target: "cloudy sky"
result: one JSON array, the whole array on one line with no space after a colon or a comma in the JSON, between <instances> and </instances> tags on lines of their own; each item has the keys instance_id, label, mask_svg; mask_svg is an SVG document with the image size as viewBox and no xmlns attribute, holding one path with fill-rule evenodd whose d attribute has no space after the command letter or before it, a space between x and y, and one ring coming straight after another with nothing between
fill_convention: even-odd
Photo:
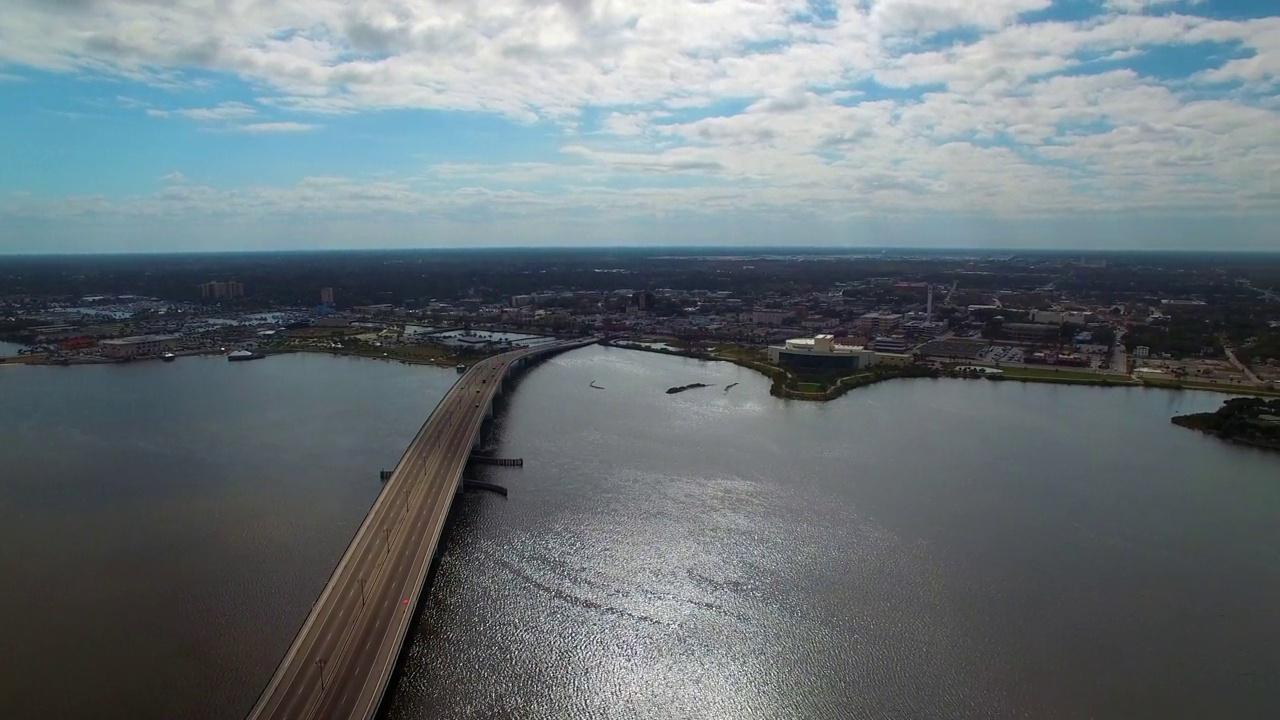
<instances>
[{"instance_id":1,"label":"cloudy sky","mask_svg":"<svg viewBox=\"0 0 1280 720\"><path fill-rule=\"evenodd\" d=\"M5 0L0 17L0 252L463 246L715 244L1280 249L1280 2L1273 0L209 0Z\"/></svg>"}]
</instances>

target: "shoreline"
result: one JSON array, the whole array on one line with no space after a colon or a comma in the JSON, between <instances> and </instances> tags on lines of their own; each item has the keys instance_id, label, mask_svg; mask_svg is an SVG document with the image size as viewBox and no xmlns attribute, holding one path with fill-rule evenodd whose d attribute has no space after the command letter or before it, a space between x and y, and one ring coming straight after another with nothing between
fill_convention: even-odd
<instances>
[{"instance_id":1,"label":"shoreline","mask_svg":"<svg viewBox=\"0 0 1280 720\"><path fill-rule=\"evenodd\" d=\"M786 385L796 382L795 376L785 369L754 360L707 350L645 346L635 341L602 339L597 344L607 347L713 362L727 362L756 372L771 380L770 395L784 399L814 402L826 402L837 399L852 390L893 380L929 378L940 379L980 380L1083 386L1148 388L1179 391L1183 390L1202 391L1237 396L1280 397L1280 389L1240 387L1200 382L1186 382L1072 371L1061 377L1055 377L1046 370L1039 370L1034 374L1020 374L1017 368L999 375L965 376L952 370L904 372L867 372L842 377L830 388L816 392L797 390ZM317 347L269 348L257 350L264 356L308 353L389 361L409 365L452 368L458 364L475 362L488 356L410 358ZM21 355L0 358L0 366L26 365L60 367L83 365L110 365L162 360L158 356L122 360L102 358L60 361L49 361L45 355ZM226 356L222 350L189 350L174 353L179 357Z\"/></svg>"},{"instance_id":2,"label":"shoreline","mask_svg":"<svg viewBox=\"0 0 1280 720\"><path fill-rule=\"evenodd\" d=\"M635 341L614 341L602 340L600 344L608 347L709 361L728 362L757 372L773 381L770 394L780 398L816 402L826 402L839 398L851 390L893 380L926 378L930 377L967 380L982 380L1082 386L1145 388L1169 390L1191 390L1233 395L1280 397L1280 389L1252 388L1204 383L1137 379L1130 376L1072 371L1067 375L1056 377L1048 370L1040 370L1027 374L1019 373L1017 368L1000 375L983 375L969 378L950 370L938 371L936 375L887 373L877 377L872 373L862 373L841 378L835 386L820 392L806 392L786 387L787 383L794 381L794 376L787 370L761 362L708 351L653 347L631 343Z\"/></svg>"}]
</instances>

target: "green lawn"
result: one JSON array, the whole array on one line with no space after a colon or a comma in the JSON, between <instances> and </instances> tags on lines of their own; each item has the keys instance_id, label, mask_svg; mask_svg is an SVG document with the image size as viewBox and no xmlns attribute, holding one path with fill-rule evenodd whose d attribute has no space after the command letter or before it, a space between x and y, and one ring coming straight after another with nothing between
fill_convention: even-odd
<instances>
[{"instance_id":1,"label":"green lawn","mask_svg":"<svg viewBox=\"0 0 1280 720\"><path fill-rule=\"evenodd\" d=\"M1091 380L1095 381L1108 380L1116 382L1128 382L1126 377L1114 375L1109 375L1083 370L1071 370L1048 368L1033 368L1011 367L1003 366L997 369L1002 370L1004 376L1012 379L1023 378L1065 379L1082 380Z\"/></svg>"},{"instance_id":2,"label":"green lawn","mask_svg":"<svg viewBox=\"0 0 1280 720\"><path fill-rule=\"evenodd\" d=\"M808 393L821 393L825 391L825 387L817 383L796 383L795 388L796 392Z\"/></svg>"},{"instance_id":3,"label":"green lawn","mask_svg":"<svg viewBox=\"0 0 1280 720\"><path fill-rule=\"evenodd\" d=\"M1280 390L1275 390L1242 385L1235 385L1224 383L1208 383L1192 381L1183 381L1147 378L1142 381L1146 386L1173 389L1184 389L1205 390L1232 394L1262 396L1280 396Z\"/></svg>"}]
</instances>

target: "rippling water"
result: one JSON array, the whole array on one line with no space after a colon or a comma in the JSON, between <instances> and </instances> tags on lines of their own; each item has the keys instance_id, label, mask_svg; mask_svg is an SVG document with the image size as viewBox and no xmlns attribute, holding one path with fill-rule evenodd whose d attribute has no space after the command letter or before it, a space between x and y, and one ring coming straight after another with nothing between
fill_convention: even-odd
<instances>
[{"instance_id":1,"label":"rippling water","mask_svg":"<svg viewBox=\"0 0 1280 720\"><path fill-rule=\"evenodd\" d=\"M388 718L573 718L1272 717L1280 699L1280 456L1230 446L1170 425L1169 415L1217 407L1217 395L968 381L902 381L861 389L832 404L809 404L771 399L765 379L735 366L591 347L555 358L521 381L492 441L502 454L526 458L524 469L485 468L485 478L509 486L511 496L464 495L387 714ZM253 704L378 488L376 471L392 465L455 373L318 355L239 364L197 359L106 367L8 369L0 375L0 574L1 645L25 660L0 673L0 704L22 718L130 717L239 718ZM716 386L667 396L665 388L694 382Z\"/></svg>"},{"instance_id":2,"label":"rippling water","mask_svg":"<svg viewBox=\"0 0 1280 720\"><path fill-rule=\"evenodd\" d=\"M1170 425L1171 414L1217 407L1221 396L971 381L902 381L859 390L829 405L786 402L768 397L766 379L734 366L594 347L557 358L521 382L499 434L501 452L526 458L524 470L493 470L489 477L510 487L510 498L469 497L461 511L387 717L647 718L1273 717L1280 695L1280 614L1280 457L1234 448ZM667 386L712 382L716 387L667 396Z\"/></svg>"}]
</instances>

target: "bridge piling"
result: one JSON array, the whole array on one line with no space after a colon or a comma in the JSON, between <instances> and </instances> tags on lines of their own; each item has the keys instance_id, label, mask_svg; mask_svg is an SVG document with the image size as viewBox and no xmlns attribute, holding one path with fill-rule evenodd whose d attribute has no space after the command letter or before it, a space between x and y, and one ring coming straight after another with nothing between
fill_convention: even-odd
<instances>
[{"instance_id":1,"label":"bridge piling","mask_svg":"<svg viewBox=\"0 0 1280 720\"><path fill-rule=\"evenodd\" d=\"M523 458L501 458L476 454L472 454L469 458L469 462L477 464L505 467L523 467Z\"/></svg>"},{"instance_id":2,"label":"bridge piling","mask_svg":"<svg viewBox=\"0 0 1280 720\"><path fill-rule=\"evenodd\" d=\"M462 491L487 491L504 496L508 496L508 489L502 486L492 483L481 481L464 479L462 483Z\"/></svg>"}]
</instances>

